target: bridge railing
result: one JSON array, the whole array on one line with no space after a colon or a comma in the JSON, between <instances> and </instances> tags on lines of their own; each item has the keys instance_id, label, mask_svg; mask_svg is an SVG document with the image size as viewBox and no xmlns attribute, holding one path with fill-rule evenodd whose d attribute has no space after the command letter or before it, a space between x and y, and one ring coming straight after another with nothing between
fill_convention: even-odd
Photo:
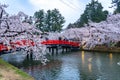
<instances>
[{"instance_id":1,"label":"bridge railing","mask_svg":"<svg viewBox=\"0 0 120 80\"><path fill-rule=\"evenodd\" d=\"M34 46L35 44L36 43L31 40L18 40L14 42L10 42L10 47L3 44L0 44L0 52L3 51L7 51L11 49L14 49L28 46ZM80 45L80 43L66 40L47 40L42 42L39 44L50 45L62 45L60 46L64 45L74 47L79 47Z\"/></svg>"},{"instance_id":2,"label":"bridge railing","mask_svg":"<svg viewBox=\"0 0 120 80\"><path fill-rule=\"evenodd\" d=\"M80 45L80 43L71 41L61 40L47 40L45 41L44 41L40 44L49 45L67 45L77 47L81 46Z\"/></svg>"},{"instance_id":3,"label":"bridge railing","mask_svg":"<svg viewBox=\"0 0 120 80\"><path fill-rule=\"evenodd\" d=\"M8 47L2 44L0 44L0 51L7 51L8 49Z\"/></svg>"}]
</instances>

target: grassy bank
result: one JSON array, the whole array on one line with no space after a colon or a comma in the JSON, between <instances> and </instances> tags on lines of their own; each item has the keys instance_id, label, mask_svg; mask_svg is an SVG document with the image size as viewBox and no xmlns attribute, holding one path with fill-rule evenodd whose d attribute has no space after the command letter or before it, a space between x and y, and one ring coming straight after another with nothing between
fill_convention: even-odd
<instances>
[{"instance_id":1,"label":"grassy bank","mask_svg":"<svg viewBox=\"0 0 120 80\"><path fill-rule=\"evenodd\" d=\"M30 76L26 73L13 66L8 63L4 61L0 58L0 80L34 80L34 78Z\"/></svg>"},{"instance_id":2,"label":"grassy bank","mask_svg":"<svg viewBox=\"0 0 120 80\"><path fill-rule=\"evenodd\" d=\"M112 47L100 46L96 46L95 48L89 49L85 49L81 48L81 50L90 51L103 52L109 52L120 53L120 47Z\"/></svg>"}]
</instances>

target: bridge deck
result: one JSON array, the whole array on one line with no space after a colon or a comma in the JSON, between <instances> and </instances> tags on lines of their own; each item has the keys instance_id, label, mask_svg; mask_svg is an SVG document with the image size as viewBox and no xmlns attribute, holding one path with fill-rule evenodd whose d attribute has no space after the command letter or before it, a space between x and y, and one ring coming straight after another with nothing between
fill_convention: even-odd
<instances>
[{"instance_id":1,"label":"bridge deck","mask_svg":"<svg viewBox=\"0 0 120 80\"><path fill-rule=\"evenodd\" d=\"M45 40L47 41L43 41L42 44L47 45L52 45L50 46L54 45L67 46L75 47L79 47L81 45L77 42L70 41L60 40Z\"/></svg>"},{"instance_id":2,"label":"bridge deck","mask_svg":"<svg viewBox=\"0 0 120 80\"><path fill-rule=\"evenodd\" d=\"M43 44L47 46L48 47L55 47L59 46L64 47L79 48L80 44L81 43L71 41L61 40L45 40L47 41L43 41L39 44ZM7 46L3 44L0 44L0 52L5 51L10 51L8 50L19 48L23 46L35 46L35 42L34 42L31 40L19 40L15 42L11 42L10 45L11 46Z\"/></svg>"}]
</instances>

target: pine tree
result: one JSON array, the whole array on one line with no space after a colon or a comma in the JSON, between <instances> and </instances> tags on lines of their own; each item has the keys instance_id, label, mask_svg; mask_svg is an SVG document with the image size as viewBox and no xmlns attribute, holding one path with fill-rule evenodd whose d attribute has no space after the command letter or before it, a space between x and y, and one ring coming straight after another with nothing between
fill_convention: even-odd
<instances>
[{"instance_id":1,"label":"pine tree","mask_svg":"<svg viewBox=\"0 0 120 80\"><path fill-rule=\"evenodd\" d=\"M34 16L36 19L35 23L37 28L38 28L42 31L44 31L44 29L45 23L44 25L45 18L45 14L44 10L40 10L36 12L35 11Z\"/></svg>"},{"instance_id":2,"label":"pine tree","mask_svg":"<svg viewBox=\"0 0 120 80\"><path fill-rule=\"evenodd\" d=\"M120 13L120 0L112 0L112 4L114 4L113 8L115 5L116 7L116 8L114 12L114 14Z\"/></svg>"},{"instance_id":3,"label":"pine tree","mask_svg":"<svg viewBox=\"0 0 120 80\"><path fill-rule=\"evenodd\" d=\"M36 25L40 30L44 32L44 31L47 32L56 32L56 31L60 32L62 29L63 25L65 21L63 16L60 14L59 10L55 9L53 10L48 10L47 13L43 13L45 12L42 10L41 10L37 12L36 11L34 15L37 20L35 24L36 24Z\"/></svg>"},{"instance_id":4,"label":"pine tree","mask_svg":"<svg viewBox=\"0 0 120 80\"><path fill-rule=\"evenodd\" d=\"M52 27L51 28L53 32L58 31L59 33L62 29L64 21L65 22L64 18L57 9L53 9L55 10L52 10Z\"/></svg>"},{"instance_id":5,"label":"pine tree","mask_svg":"<svg viewBox=\"0 0 120 80\"><path fill-rule=\"evenodd\" d=\"M103 7L102 7L101 3L97 2L99 1L92 0L91 3L90 2L87 6L86 4L86 8L84 12L81 16L77 24L78 24L78 27L81 27L85 25L83 24L88 24L89 21L95 22L99 22L105 20L107 18L108 12L109 11L103 11Z\"/></svg>"}]
</instances>

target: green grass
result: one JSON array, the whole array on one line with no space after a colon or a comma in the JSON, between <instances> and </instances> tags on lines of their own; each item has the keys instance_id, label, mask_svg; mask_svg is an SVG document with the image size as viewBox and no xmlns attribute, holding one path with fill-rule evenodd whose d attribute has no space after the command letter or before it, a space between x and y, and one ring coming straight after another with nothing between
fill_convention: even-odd
<instances>
[{"instance_id":1,"label":"green grass","mask_svg":"<svg viewBox=\"0 0 120 80\"><path fill-rule=\"evenodd\" d=\"M1 73L0 75L0 79L2 77Z\"/></svg>"},{"instance_id":2,"label":"green grass","mask_svg":"<svg viewBox=\"0 0 120 80\"><path fill-rule=\"evenodd\" d=\"M10 64L4 61L0 58L0 68L7 70L12 70L16 73L14 74L19 74L17 75L22 76L20 77L24 79L22 80L34 80L33 77L32 77L26 73L17 68ZM3 75L0 74L0 79Z\"/></svg>"}]
</instances>

